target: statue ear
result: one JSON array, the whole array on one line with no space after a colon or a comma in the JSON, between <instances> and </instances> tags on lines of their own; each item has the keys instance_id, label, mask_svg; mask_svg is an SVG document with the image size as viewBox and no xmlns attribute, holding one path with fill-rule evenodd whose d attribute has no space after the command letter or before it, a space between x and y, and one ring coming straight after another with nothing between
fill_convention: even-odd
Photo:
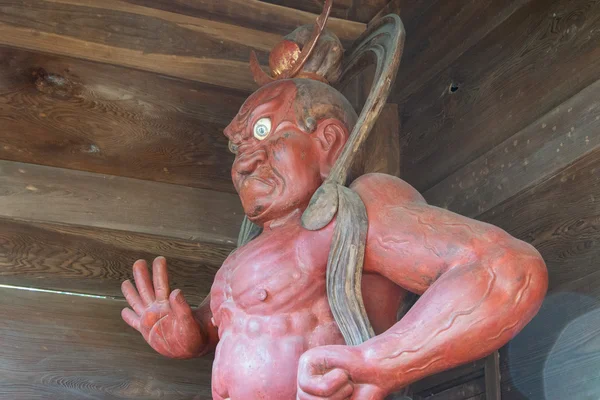
<instances>
[{"instance_id":1,"label":"statue ear","mask_svg":"<svg viewBox=\"0 0 600 400\"><path fill-rule=\"evenodd\" d=\"M313 134L318 142L320 153L320 164L321 176L324 180L328 176L330 171L345 145L348 134L345 124L339 120L330 118L320 122Z\"/></svg>"}]
</instances>

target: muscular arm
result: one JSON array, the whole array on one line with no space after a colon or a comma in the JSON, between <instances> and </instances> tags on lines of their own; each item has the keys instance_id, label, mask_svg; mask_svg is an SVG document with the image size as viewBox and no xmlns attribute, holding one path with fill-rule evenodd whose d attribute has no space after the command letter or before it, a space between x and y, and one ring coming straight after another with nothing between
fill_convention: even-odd
<instances>
[{"instance_id":1,"label":"muscular arm","mask_svg":"<svg viewBox=\"0 0 600 400\"><path fill-rule=\"evenodd\" d=\"M399 179L383 175L368 175L359 179L353 186L365 203L369 219L369 228L365 258L365 272L379 273L405 289L423 295L405 317L386 332L366 342L360 346L366 361L366 372L372 382L389 393L431 374L483 357L505 344L532 318L540 307L547 288L547 271L541 256L533 247L510 236L499 228L428 205L414 189Z\"/></svg>"}]
</instances>

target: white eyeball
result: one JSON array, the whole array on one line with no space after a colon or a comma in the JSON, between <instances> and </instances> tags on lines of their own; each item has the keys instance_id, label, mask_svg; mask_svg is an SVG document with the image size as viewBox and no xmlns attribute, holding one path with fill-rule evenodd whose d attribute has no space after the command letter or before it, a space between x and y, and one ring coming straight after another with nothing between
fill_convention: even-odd
<instances>
[{"instance_id":1,"label":"white eyeball","mask_svg":"<svg viewBox=\"0 0 600 400\"><path fill-rule=\"evenodd\" d=\"M256 139L260 140L264 140L269 134L271 130L271 120L268 118L260 118L255 124L253 130L253 134Z\"/></svg>"}]
</instances>

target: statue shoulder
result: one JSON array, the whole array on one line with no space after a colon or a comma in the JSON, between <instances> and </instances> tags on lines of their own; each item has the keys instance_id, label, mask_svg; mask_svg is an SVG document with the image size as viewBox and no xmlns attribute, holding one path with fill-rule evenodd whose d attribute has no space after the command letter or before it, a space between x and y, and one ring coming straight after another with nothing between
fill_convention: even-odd
<instances>
[{"instance_id":1,"label":"statue shoulder","mask_svg":"<svg viewBox=\"0 0 600 400\"><path fill-rule=\"evenodd\" d=\"M379 173L371 173L359 177L350 185L351 189L358 193L368 209L374 207L404 203L414 203L427 204L422 195L413 187L409 184L401 179L391 175Z\"/></svg>"}]
</instances>

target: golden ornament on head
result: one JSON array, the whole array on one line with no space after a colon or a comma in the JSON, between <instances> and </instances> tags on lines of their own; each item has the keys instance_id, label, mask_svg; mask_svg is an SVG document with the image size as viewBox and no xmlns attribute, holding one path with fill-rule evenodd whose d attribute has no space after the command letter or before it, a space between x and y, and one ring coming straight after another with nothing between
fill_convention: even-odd
<instances>
[{"instance_id":1,"label":"golden ornament on head","mask_svg":"<svg viewBox=\"0 0 600 400\"><path fill-rule=\"evenodd\" d=\"M256 83L260 86L267 84L276 80L303 77L320 80L327 82L326 78L315 72L303 73L302 69L315 48L323 32L332 8L333 0L325 0L324 7L322 13L318 16L310 37L300 50L299 43L286 39L276 45L270 53L269 64L272 75L267 74L261 67L255 52L251 51L250 62L250 66L253 77Z\"/></svg>"}]
</instances>

